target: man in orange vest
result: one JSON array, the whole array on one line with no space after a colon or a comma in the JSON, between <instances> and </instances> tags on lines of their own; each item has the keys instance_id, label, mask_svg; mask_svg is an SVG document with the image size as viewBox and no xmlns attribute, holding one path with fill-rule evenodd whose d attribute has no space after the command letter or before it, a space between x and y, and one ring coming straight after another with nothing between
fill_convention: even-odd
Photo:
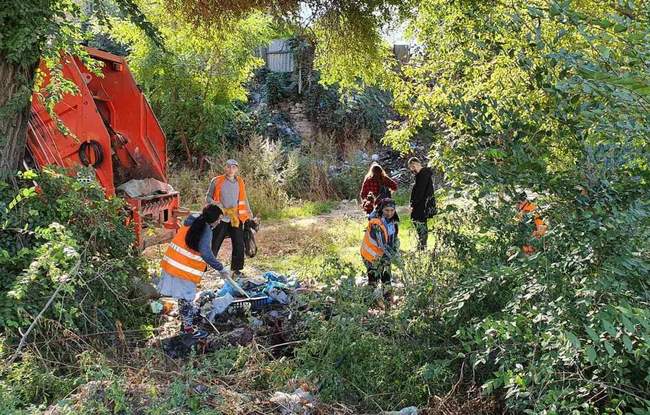
<instances>
[{"instance_id":1,"label":"man in orange vest","mask_svg":"<svg viewBox=\"0 0 650 415\"><path fill-rule=\"evenodd\" d=\"M529 200L526 192L522 192L519 197L519 201L517 205L518 217L519 221L524 221L528 215L532 215L534 227L532 234L533 238L539 239L544 236L547 230L547 226L537 211L537 206L530 201ZM529 244L525 244L521 247L524 254L529 255L535 253L535 248Z\"/></svg>"},{"instance_id":2,"label":"man in orange vest","mask_svg":"<svg viewBox=\"0 0 650 415\"><path fill-rule=\"evenodd\" d=\"M368 281L368 285L372 287L376 287L381 279L383 286L384 299L390 302L392 299L392 292L391 281L392 277L391 268L391 264L398 254L399 247L398 230L398 224L399 220L396 210L395 202L391 199L383 199L379 205L379 209L378 216L371 216L369 220L362 244L360 252L367 270Z\"/></svg>"},{"instance_id":3,"label":"man in orange vest","mask_svg":"<svg viewBox=\"0 0 650 415\"><path fill-rule=\"evenodd\" d=\"M206 197L206 203L219 206L223 211L224 215L218 226L213 230L212 249L216 257L226 236L230 236L232 247L231 268L235 277L241 276L241 272L244 267L245 248L244 241L243 224L253 216L247 198L244 180L238 175L239 167L237 160L230 159L226 163L224 174L212 179Z\"/></svg>"}]
</instances>

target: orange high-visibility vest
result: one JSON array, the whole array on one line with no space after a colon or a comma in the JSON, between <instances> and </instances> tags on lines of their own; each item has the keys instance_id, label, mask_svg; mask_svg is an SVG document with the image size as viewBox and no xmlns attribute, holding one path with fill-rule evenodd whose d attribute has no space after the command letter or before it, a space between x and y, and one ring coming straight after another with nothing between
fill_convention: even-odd
<instances>
[{"instance_id":1,"label":"orange high-visibility vest","mask_svg":"<svg viewBox=\"0 0 650 415\"><path fill-rule=\"evenodd\" d=\"M246 197L245 183L241 177L237 176L236 178L238 182L239 187L238 204L238 214L239 220L243 223L250 219L250 212L247 204ZM215 187L212 199L220 203L221 203L221 189L226 179L226 175L222 175L215 178Z\"/></svg>"},{"instance_id":2,"label":"orange high-visibility vest","mask_svg":"<svg viewBox=\"0 0 650 415\"><path fill-rule=\"evenodd\" d=\"M190 226L182 226L179 230L168 246L165 254L161 262L161 268L173 276L179 278L191 281L196 284L200 283L203 273L207 270L207 265L198 252L188 247L185 241L186 235Z\"/></svg>"},{"instance_id":3,"label":"orange high-visibility vest","mask_svg":"<svg viewBox=\"0 0 650 415\"><path fill-rule=\"evenodd\" d=\"M382 231L384 235L386 241L388 241L388 233L386 228L381 219L374 218L369 221L361 247L360 253L363 258L371 263L382 257L384 253L384 249L380 247L378 243L372 238L371 233L371 229L373 225L378 225Z\"/></svg>"},{"instance_id":4,"label":"orange high-visibility vest","mask_svg":"<svg viewBox=\"0 0 650 415\"><path fill-rule=\"evenodd\" d=\"M521 213L525 214L529 213L533 213L533 219L535 226L532 236L538 239L545 235L547 230L547 226L543 220L540 215L534 212L537 209L536 205L526 200L518 205L518 209ZM525 254L529 255L535 253L535 248L529 244L525 244L522 248Z\"/></svg>"}]
</instances>

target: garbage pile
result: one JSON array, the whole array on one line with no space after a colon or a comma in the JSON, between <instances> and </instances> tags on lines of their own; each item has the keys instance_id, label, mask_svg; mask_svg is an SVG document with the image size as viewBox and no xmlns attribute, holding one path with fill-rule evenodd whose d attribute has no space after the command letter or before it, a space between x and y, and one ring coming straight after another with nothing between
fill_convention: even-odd
<instances>
[{"instance_id":1,"label":"garbage pile","mask_svg":"<svg viewBox=\"0 0 650 415\"><path fill-rule=\"evenodd\" d=\"M235 312L239 310L252 310L261 309L269 305L288 305L294 300L295 292L301 286L294 276L289 277L270 271L256 277L239 278L235 282L245 293L240 292L232 283L226 281L221 289L217 291L207 290L199 292L197 296L197 301L201 308L201 313L211 324L217 317L229 312Z\"/></svg>"},{"instance_id":2,"label":"garbage pile","mask_svg":"<svg viewBox=\"0 0 650 415\"><path fill-rule=\"evenodd\" d=\"M170 358L186 357L192 350L203 354L228 346L244 346L250 343L258 336L266 343L270 343L269 350L280 355L293 347L293 327L296 323L293 307L286 307L297 300L296 292L301 286L294 276L289 277L273 272L267 272L255 277L239 278L231 282L225 281L221 289L200 291L197 295L196 302L200 309L201 328L208 332L207 339L181 333L165 338L152 339L152 344L159 344ZM172 311L165 312L168 303L153 302L151 306L154 313L160 313L172 318Z\"/></svg>"}]
</instances>

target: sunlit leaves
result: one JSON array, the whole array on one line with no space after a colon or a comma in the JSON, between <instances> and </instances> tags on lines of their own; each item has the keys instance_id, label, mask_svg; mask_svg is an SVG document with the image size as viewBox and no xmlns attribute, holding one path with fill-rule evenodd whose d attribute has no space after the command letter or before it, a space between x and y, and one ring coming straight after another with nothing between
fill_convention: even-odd
<instances>
[{"instance_id":1,"label":"sunlit leaves","mask_svg":"<svg viewBox=\"0 0 650 415\"><path fill-rule=\"evenodd\" d=\"M198 151L202 153L216 151L224 138L226 129L236 116L235 103L247 101L247 92L244 85L250 78L254 69L264 62L254 55L255 48L267 45L274 35L270 19L260 14L252 14L241 18L225 19L217 26L211 27L203 26L195 27L164 8L162 3L141 2L141 6L146 15L159 29L166 40L167 51L163 51L145 37L134 24L127 22L114 22L110 36L130 46L128 59L131 69L153 106L166 132L172 146L182 146L182 153Z\"/></svg>"}]
</instances>

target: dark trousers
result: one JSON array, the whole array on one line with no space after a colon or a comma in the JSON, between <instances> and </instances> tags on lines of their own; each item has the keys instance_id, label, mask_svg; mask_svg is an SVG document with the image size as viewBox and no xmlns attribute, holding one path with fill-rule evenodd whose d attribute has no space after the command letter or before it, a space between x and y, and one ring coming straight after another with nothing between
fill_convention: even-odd
<instances>
[{"instance_id":1,"label":"dark trousers","mask_svg":"<svg viewBox=\"0 0 650 415\"><path fill-rule=\"evenodd\" d=\"M419 221L413 220L413 224L416 232L418 241L417 242L417 250L426 250L427 245L428 233L427 220Z\"/></svg>"},{"instance_id":2,"label":"dark trousers","mask_svg":"<svg viewBox=\"0 0 650 415\"><path fill-rule=\"evenodd\" d=\"M220 222L213 231L212 246L212 251L216 257L227 234L230 236L232 246L231 269L234 271L241 271L244 267L244 252L245 252L243 228L240 222L240 227L234 227L228 222Z\"/></svg>"},{"instance_id":3,"label":"dark trousers","mask_svg":"<svg viewBox=\"0 0 650 415\"><path fill-rule=\"evenodd\" d=\"M380 280L386 286L390 286L392 278L391 265L390 261L386 258L382 257L374 263L371 263L364 259L363 262L367 269L368 285L372 286L376 286Z\"/></svg>"}]
</instances>

